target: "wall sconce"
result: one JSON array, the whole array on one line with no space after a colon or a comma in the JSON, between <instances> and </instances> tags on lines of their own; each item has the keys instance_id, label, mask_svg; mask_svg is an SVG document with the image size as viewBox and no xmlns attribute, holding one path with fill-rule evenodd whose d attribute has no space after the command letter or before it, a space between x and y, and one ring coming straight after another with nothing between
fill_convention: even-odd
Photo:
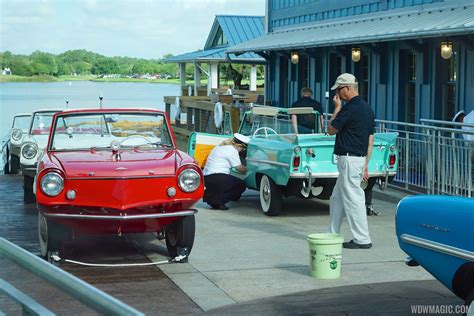
<instances>
[{"instance_id":1,"label":"wall sconce","mask_svg":"<svg viewBox=\"0 0 474 316\"><path fill-rule=\"evenodd\" d=\"M291 51L290 57L291 63L296 64L298 64L299 60L299 56L298 52L294 51L292 53Z\"/></svg>"},{"instance_id":2,"label":"wall sconce","mask_svg":"<svg viewBox=\"0 0 474 316\"><path fill-rule=\"evenodd\" d=\"M356 47L355 47L353 48L352 49L352 61L355 62L359 62L361 57L361 52L360 48Z\"/></svg>"},{"instance_id":3,"label":"wall sconce","mask_svg":"<svg viewBox=\"0 0 474 316\"><path fill-rule=\"evenodd\" d=\"M450 41L445 41L441 42L440 51L441 49L441 55L443 59L450 59L453 53L453 43Z\"/></svg>"}]
</instances>

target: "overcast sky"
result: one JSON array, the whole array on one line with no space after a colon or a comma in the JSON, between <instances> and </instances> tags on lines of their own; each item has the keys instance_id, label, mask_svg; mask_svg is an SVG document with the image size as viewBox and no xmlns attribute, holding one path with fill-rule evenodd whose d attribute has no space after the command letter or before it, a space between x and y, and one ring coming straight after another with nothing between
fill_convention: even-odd
<instances>
[{"instance_id":1,"label":"overcast sky","mask_svg":"<svg viewBox=\"0 0 474 316\"><path fill-rule=\"evenodd\" d=\"M0 51L10 51L15 54L29 54L36 50L57 54L68 50L84 49L108 56L124 56L146 58L159 58L168 53L175 55L203 48L213 22L215 15L265 15L265 0L0 0Z\"/></svg>"}]
</instances>

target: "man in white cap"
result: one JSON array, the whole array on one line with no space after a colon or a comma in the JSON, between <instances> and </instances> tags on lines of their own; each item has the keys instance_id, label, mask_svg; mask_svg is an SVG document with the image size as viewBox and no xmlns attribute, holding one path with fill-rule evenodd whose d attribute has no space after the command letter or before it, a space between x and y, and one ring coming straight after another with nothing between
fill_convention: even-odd
<instances>
[{"instance_id":1,"label":"man in white cap","mask_svg":"<svg viewBox=\"0 0 474 316\"><path fill-rule=\"evenodd\" d=\"M464 111L462 110L458 112L455 115L452 120L454 122L472 125L474 125L474 110L470 112L470 113L466 115ZM469 141L474 142L474 134L463 134L464 139ZM462 126L462 129L468 131L474 131L474 127L468 126Z\"/></svg>"},{"instance_id":2,"label":"man in white cap","mask_svg":"<svg viewBox=\"0 0 474 316\"><path fill-rule=\"evenodd\" d=\"M242 164L239 154L245 150L250 140L247 136L237 133L235 133L233 138L227 139L213 149L208 157L203 171L205 184L205 189L203 201L209 204L214 209L227 210L228 208L225 204L230 201L236 201L240 199L241 195L246 189L245 183L240 179L231 175L231 168L235 168L238 172L247 173L247 168Z\"/></svg>"},{"instance_id":3,"label":"man in white cap","mask_svg":"<svg viewBox=\"0 0 474 316\"><path fill-rule=\"evenodd\" d=\"M337 156L337 166L339 173L330 201L330 223L329 232L334 233L340 233L340 229L344 215L346 216L353 236L351 241L342 243L344 248L355 249L370 249L372 245L369 233L365 203L364 192L360 185L363 179L368 180L368 164L372 151L374 138L375 118L374 112L370 107L358 94L358 81L352 74L344 73L338 77L331 90L337 90L333 99L334 111L328 126L328 134L337 136L333 153ZM348 102L342 108L341 100Z\"/></svg>"}]
</instances>

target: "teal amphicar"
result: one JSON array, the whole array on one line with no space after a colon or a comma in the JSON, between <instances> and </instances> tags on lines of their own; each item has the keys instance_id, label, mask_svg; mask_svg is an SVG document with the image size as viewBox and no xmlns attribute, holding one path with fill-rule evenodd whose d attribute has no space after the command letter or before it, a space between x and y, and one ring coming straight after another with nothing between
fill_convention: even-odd
<instances>
[{"instance_id":1,"label":"teal amphicar","mask_svg":"<svg viewBox=\"0 0 474 316\"><path fill-rule=\"evenodd\" d=\"M232 174L244 180L248 188L256 190L260 192L261 209L265 215L273 216L279 214L282 208L282 198L288 196L295 196L305 198L329 199L338 176L337 165L337 157L334 153L335 136L326 135L321 131L320 114L311 108L295 108L287 109L272 107L255 107L250 111L244 113L238 132L251 138L247 148L247 156L243 159L249 171L245 174L234 173ZM396 174L398 166L398 150L396 145L397 133L376 133L373 149L369 165L369 181L379 181L380 186L384 187ZM201 133L194 133L189 137L188 152L203 167L212 148L231 135L221 135ZM304 134L296 133L292 120L293 116L313 116L314 128Z\"/></svg>"},{"instance_id":2,"label":"teal amphicar","mask_svg":"<svg viewBox=\"0 0 474 316\"><path fill-rule=\"evenodd\" d=\"M460 298L466 301L467 305L472 304L474 297L474 198L431 195L422 195L404 198L398 205L396 215L396 231L400 248L411 257L406 261L411 265L420 265L424 268ZM470 310L474 312L474 306L471 306Z\"/></svg>"}]
</instances>

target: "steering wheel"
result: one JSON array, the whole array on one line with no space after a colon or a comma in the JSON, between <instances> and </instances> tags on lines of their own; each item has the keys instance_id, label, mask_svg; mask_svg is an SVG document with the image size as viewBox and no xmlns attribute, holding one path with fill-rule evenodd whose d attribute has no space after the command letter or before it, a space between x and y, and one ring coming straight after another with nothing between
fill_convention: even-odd
<instances>
[{"instance_id":1,"label":"steering wheel","mask_svg":"<svg viewBox=\"0 0 474 316\"><path fill-rule=\"evenodd\" d=\"M273 129L269 127L260 127L258 128L254 131L254 132L252 136L253 136L253 137L257 135L259 131L263 130L264 131L265 139L268 136L268 132L272 132L270 133L277 135L279 134Z\"/></svg>"},{"instance_id":2,"label":"steering wheel","mask_svg":"<svg viewBox=\"0 0 474 316\"><path fill-rule=\"evenodd\" d=\"M129 140L134 138L141 139L146 141L146 144L153 143L150 139L144 136L140 135L131 135L127 137L120 141L120 145L121 145L125 142ZM136 145L134 146L138 146L140 145ZM143 145L145 144L140 144Z\"/></svg>"}]
</instances>

